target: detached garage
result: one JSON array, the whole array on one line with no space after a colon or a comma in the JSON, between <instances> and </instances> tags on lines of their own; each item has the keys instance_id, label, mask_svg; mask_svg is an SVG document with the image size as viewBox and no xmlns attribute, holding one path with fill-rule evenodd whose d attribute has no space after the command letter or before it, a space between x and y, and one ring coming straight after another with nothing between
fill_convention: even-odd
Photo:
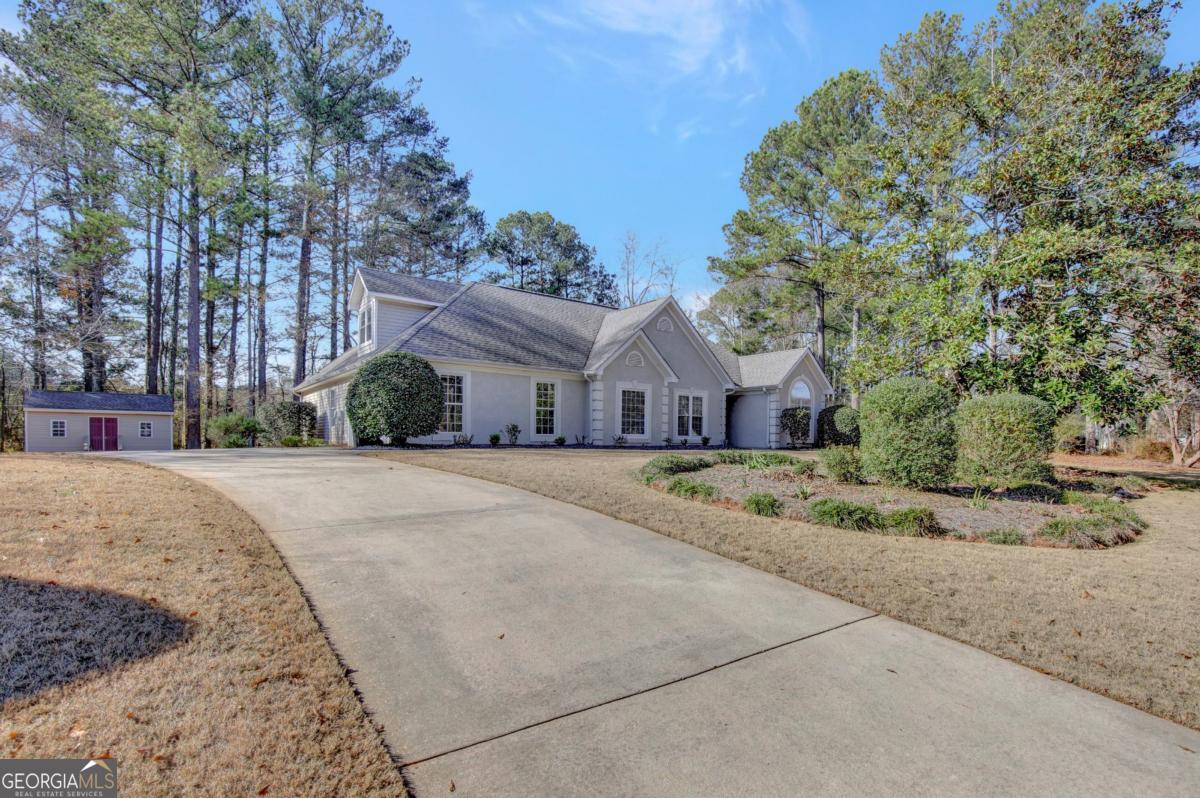
<instances>
[{"instance_id":1,"label":"detached garage","mask_svg":"<svg viewBox=\"0 0 1200 798\"><path fill-rule=\"evenodd\" d=\"M24 404L25 450L31 452L110 451L127 450L170 450L173 445L173 399L167 395L31 390L26 397Z\"/></svg>"}]
</instances>

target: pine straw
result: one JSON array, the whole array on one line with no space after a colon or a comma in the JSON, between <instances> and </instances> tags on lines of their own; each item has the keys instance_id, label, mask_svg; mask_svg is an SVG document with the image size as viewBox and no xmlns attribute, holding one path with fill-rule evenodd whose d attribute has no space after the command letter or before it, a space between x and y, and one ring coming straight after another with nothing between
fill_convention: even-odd
<instances>
[{"instance_id":1,"label":"pine straw","mask_svg":"<svg viewBox=\"0 0 1200 798\"><path fill-rule=\"evenodd\" d=\"M665 494L645 486L632 475L653 453L520 450L461 450L388 452L375 455L507 484L617 517L1004 657L1182 724L1200 729L1200 522L1200 492L1162 490L1132 504L1151 528L1134 543L1109 550L1073 550L893 537L821 527L793 520L763 518Z\"/></svg>"},{"instance_id":2,"label":"pine straw","mask_svg":"<svg viewBox=\"0 0 1200 798\"><path fill-rule=\"evenodd\" d=\"M207 488L161 470L110 458L10 455L0 460L0 681L0 755L12 757L117 757L123 795L405 796L404 785L295 583L261 530L243 512Z\"/></svg>"}]
</instances>

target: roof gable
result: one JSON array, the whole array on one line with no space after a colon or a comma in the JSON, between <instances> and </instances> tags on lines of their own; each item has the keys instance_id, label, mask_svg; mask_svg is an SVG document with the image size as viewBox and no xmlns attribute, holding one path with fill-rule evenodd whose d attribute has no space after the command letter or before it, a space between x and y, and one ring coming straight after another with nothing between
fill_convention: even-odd
<instances>
[{"instance_id":1,"label":"roof gable","mask_svg":"<svg viewBox=\"0 0 1200 798\"><path fill-rule=\"evenodd\" d=\"M770 387L779 386L806 360L811 359L817 373L821 376L825 392L831 392L834 388L817 364L811 350L805 348L782 350L737 357L741 374L741 386L745 388Z\"/></svg>"},{"instance_id":2,"label":"roof gable","mask_svg":"<svg viewBox=\"0 0 1200 798\"><path fill-rule=\"evenodd\" d=\"M362 294L366 292L392 298L436 305L442 304L457 292L463 285L444 281L359 267L356 271L353 288L349 299L352 306L357 306L361 300Z\"/></svg>"}]
</instances>

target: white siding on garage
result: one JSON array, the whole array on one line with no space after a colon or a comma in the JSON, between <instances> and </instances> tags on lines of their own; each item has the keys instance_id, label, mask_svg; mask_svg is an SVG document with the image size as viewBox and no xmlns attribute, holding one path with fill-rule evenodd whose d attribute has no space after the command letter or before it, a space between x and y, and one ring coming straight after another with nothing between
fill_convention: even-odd
<instances>
[{"instance_id":1,"label":"white siding on garage","mask_svg":"<svg viewBox=\"0 0 1200 798\"><path fill-rule=\"evenodd\" d=\"M317 435L328 443L334 445L351 445L350 425L346 413L346 395L350 382L346 381L325 388L304 398L315 405L317 417Z\"/></svg>"}]
</instances>

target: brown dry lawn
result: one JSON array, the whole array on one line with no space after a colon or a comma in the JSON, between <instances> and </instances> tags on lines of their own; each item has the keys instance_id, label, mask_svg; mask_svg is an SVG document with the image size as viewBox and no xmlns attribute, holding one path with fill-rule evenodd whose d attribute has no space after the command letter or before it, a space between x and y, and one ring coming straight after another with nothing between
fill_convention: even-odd
<instances>
[{"instance_id":1,"label":"brown dry lawn","mask_svg":"<svg viewBox=\"0 0 1200 798\"><path fill-rule=\"evenodd\" d=\"M405 796L404 784L295 583L261 530L241 511L211 490L165 471L114 459L26 455L0 456L0 740L0 756L33 758L110 756L119 760L122 795Z\"/></svg>"},{"instance_id":2,"label":"brown dry lawn","mask_svg":"<svg viewBox=\"0 0 1200 798\"><path fill-rule=\"evenodd\" d=\"M1004 657L1182 724L1200 727L1200 491L1182 490L1157 491L1132 504L1151 527L1136 543L1107 550L1049 549L885 536L828 528L793 520L764 518L670 496L643 486L631 474L656 452L517 450L409 450L374 454L419 466L436 468L514 486L614 516Z\"/></svg>"}]
</instances>

